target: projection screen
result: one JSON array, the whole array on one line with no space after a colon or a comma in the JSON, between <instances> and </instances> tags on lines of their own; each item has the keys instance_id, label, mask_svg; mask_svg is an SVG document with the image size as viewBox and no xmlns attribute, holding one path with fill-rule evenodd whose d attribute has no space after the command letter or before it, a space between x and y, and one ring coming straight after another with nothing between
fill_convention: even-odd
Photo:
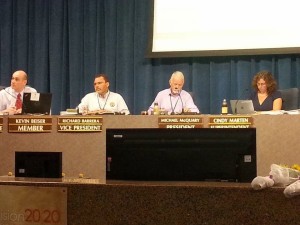
<instances>
[{"instance_id":1,"label":"projection screen","mask_svg":"<svg viewBox=\"0 0 300 225\"><path fill-rule=\"evenodd\" d=\"M148 53L149 58L150 57L216 56L237 55L274 54L294 54L300 52L300 30L299 28L300 16L299 10L300 6L300 0L253 0L249 1L231 0L153 0L153 7L152 30L149 44Z\"/></svg>"}]
</instances>

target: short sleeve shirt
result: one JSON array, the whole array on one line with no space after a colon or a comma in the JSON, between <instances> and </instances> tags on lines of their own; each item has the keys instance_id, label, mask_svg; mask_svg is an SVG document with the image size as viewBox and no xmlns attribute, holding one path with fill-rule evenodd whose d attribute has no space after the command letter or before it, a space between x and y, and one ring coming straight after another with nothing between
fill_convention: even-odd
<instances>
[{"instance_id":1,"label":"short sleeve shirt","mask_svg":"<svg viewBox=\"0 0 300 225\"><path fill-rule=\"evenodd\" d=\"M262 104L259 103L257 91L252 93L250 98L253 102L254 110L257 111L269 111L273 110L273 104L274 100L279 99L277 98L282 98L281 93L282 92L276 91L275 92L268 96L262 103Z\"/></svg>"}]
</instances>

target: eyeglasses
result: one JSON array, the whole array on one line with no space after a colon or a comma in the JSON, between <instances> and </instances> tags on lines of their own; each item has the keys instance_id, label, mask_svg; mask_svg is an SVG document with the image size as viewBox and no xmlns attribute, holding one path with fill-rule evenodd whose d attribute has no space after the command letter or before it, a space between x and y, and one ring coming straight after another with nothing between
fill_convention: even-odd
<instances>
[{"instance_id":1,"label":"eyeglasses","mask_svg":"<svg viewBox=\"0 0 300 225\"><path fill-rule=\"evenodd\" d=\"M257 86L265 86L267 84L265 83L257 83Z\"/></svg>"}]
</instances>

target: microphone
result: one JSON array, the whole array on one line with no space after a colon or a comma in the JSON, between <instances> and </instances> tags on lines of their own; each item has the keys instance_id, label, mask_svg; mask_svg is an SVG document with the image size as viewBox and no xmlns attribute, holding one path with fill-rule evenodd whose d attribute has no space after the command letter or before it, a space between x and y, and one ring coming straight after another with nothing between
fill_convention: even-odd
<instances>
[{"instance_id":1,"label":"microphone","mask_svg":"<svg viewBox=\"0 0 300 225\"><path fill-rule=\"evenodd\" d=\"M174 115L175 114L174 111L172 104L171 96L171 92L169 95L170 99L171 109L172 110L171 115Z\"/></svg>"},{"instance_id":2,"label":"microphone","mask_svg":"<svg viewBox=\"0 0 300 225\"><path fill-rule=\"evenodd\" d=\"M244 89L244 91L242 93L242 94L237 100L235 104L234 110L234 114L237 114L237 107L238 103L243 96L244 96L246 92L248 92L249 89L248 88Z\"/></svg>"},{"instance_id":3,"label":"microphone","mask_svg":"<svg viewBox=\"0 0 300 225\"><path fill-rule=\"evenodd\" d=\"M7 89L9 88L5 88L4 91L14 98L16 99L16 96L12 95Z\"/></svg>"},{"instance_id":4,"label":"microphone","mask_svg":"<svg viewBox=\"0 0 300 225\"><path fill-rule=\"evenodd\" d=\"M180 98L182 105L182 110L181 114L184 114L184 108L183 101L181 97L181 92L182 91L178 92L178 94Z\"/></svg>"}]
</instances>

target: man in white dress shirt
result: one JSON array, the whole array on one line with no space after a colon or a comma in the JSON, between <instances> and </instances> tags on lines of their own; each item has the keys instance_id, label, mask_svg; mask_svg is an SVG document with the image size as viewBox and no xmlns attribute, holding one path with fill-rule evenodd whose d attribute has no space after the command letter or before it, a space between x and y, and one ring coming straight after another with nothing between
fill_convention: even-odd
<instances>
[{"instance_id":1,"label":"man in white dress shirt","mask_svg":"<svg viewBox=\"0 0 300 225\"><path fill-rule=\"evenodd\" d=\"M90 93L83 97L80 104L78 105L79 113L86 114L95 114L116 113L121 113L126 115L130 114L127 106L122 96L109 90L109 81L108 77L104 74L96 74L94 82L94 86L95 92Z\"/></svg>"},{"instance_id":2,"label":"man in white dress shirt","mask_svg":"<svg viewBox=\"0 0 300 225\"><path fill-rule=\"evenodd\" d=\"M6 113L11 115L16 114L18 114L22 112L22 107L21 109L23 98L24 91L25 92L37 92L35 89L27 86L26 87L28 79L27 74L23 71L21 70L17 70L19 71L14 72L11 79L11 86L4 89L0 91L0 111L1 115Z\"/></svg>"}]
</instances>

